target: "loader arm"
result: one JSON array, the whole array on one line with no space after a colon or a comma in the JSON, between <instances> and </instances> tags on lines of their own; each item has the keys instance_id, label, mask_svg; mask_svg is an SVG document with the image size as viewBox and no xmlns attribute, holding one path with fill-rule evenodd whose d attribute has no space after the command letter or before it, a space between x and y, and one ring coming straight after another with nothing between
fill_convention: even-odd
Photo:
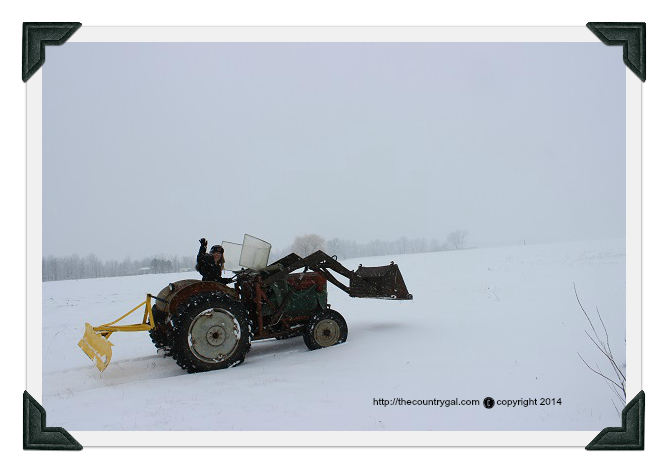
<instances>
[{"instance_id":1,"label":"loader arm","mask_svg":"<svg viewBox=\"0 0 668 473\"><path fill-rule=\"evenodd\" d=\"M262 285L268 286L275 282L284 278L293 271L303 268L322 274L326 279L352 297L369 298L383 298L405 300L411 300L413 295L409 294L397 265L393 263L387 266L370 268L359 267L355 272L348 269L335 259L319 250L306 257L301 258L293 254L278 261L288 263L284 269L263 280ZM348 286L336 279L330 270L335 272L349 279Z\"/></svg>"}]
</instances>

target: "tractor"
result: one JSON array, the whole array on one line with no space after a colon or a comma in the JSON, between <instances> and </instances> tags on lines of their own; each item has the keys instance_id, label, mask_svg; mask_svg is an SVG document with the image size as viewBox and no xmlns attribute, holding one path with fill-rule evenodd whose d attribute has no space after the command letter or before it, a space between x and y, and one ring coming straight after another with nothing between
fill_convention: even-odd
<instances>
[{"instance_id":1,"label":"tractor","mask_svg":"<svg viewBox=\"0 0 668 473\"><path fill-rule=\"evenodd\" d=\"M292 253L267 266L271 244L250 235L245 235L243 244L223 242L228 268L235 275L229 284L191 279L170 283L155 296L147 293L146 300L115 321L95 327L87 324L79 345L102 372L111 361L111 333L127 331L147 331L155 346L174 359L179 366L190 373L233 367L242 363L251 346L251 341L274 338L280 340L302 336L307 347L312 350L333 346L347 341L348 329L344 316L331 308L327 300L328 282L355 298L375 298L410 301L413 297L408 291L398 267L394 262L382 267L358 267L356 271L350 271L337 261L336 257L317 250L305 258ZM116 323L144 306L143 323L122 326ZM333 272L349 279L348 286L334 277Z\"/></svg>"}]
</instances>

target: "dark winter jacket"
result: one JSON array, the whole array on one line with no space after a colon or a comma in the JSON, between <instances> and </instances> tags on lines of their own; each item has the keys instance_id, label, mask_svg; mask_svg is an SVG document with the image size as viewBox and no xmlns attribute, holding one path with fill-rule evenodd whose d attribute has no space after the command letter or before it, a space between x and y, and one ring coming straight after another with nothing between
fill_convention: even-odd
<instances>
[{"instance_id":1,"label":"dark winter jacket","mask_svg":"<svg viewBox=\"0 0 668 473\"><path fill-rule=\"evenodd\" d=\"M224 260L224 256L221 257L217 264L213 255L207 252L207 246L203 244L200 247L197 257L197 263L196 268L199 273L203 276L202 281L216 281L224 283L228 281L221 277Z\"/></svg>"}]
</instances>

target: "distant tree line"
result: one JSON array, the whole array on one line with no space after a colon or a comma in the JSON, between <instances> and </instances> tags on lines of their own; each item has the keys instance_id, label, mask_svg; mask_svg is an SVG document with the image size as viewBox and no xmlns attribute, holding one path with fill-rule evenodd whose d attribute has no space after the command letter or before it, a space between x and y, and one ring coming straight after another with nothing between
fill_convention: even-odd
<instances>
[{"instance_id":1,"label":"distant tree line","mask_svg":"<svg viewBox=\"0 0 668 473\"><path fill-rule=\"evenodd\" d=\"M275 260L292 252L302 256L307 256L317 250L321 250L331 255L336 255L341 259L402 254L457 250L465 248L468 232L464 230L456 230L447 235L445 242L434 239L415 238L411 239L404 237L390 241L377 239L366 243L360 243L356 241L336 238L328 240L316 234L309 234L296 237L291 247L287 248L272 255L272 259Z\"/></svg>"},{"instance_id":2,"label":"distant tree line","mask_svg":"<svg viewBox=\"0 0 668 473\"><path fill-rule=\"evenodd\" d=\"M292 252L302 256L307 256L318 250L322 250L341 259L400 254L433 252L462 249L466 247L467 231L457 230L449 234L445 240L417 238L411 239L404 237L389 241L377 239L367 243L360 243L356 241L336 238L328 240L316 234L309 234L296 237L292 245L279 251L272 251L270 263ZM111 260L103 261L93 254L82 257L74 254L70 256L61 257L47 256L42 258L42 281L52 281L106 277L126 276L151 273L152 274L180 272L186 270L194 271L196 256L186 257L158 255L137 260L132 260L128 257L121 261Z\"/></svg>"},{"instance_id":3,"label":"distant tree line","mask_svg":"<svg viewBox=\"0 0 668 473\"><path fill-rule=\"evenodd\" d=\"M62 257L48 256L42 258L42 281L51 281L108 277L125 276L150 273L154 274L163 273L179 272L186 269L194 270L195 262L194 256L188 257L173 256L169 257L162 255L132 260L128 257L121 261L113 260L101 261L94 253L84 257L74 254L69 256Z\"/></svg>"}]
</instances>

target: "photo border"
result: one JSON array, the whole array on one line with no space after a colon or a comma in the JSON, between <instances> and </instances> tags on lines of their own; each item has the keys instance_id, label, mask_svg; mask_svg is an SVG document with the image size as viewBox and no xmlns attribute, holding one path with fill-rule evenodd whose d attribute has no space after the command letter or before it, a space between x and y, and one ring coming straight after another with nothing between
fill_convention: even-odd
<instances>
[{"instance_id":1,"label":"photo border","mask_svg":"<svg viewBox=\"0 0 668 473\"><path fill-rule=\"evenodd\" d=\"M96 27L83 25L68 42L301 42L599 42L598 38L585 27L333 27ZM275 431L222 432L214 431L192 432L136 432L72 431L72 435L85 446L270 446L353 446L445 445L452 446L584 446L599 432L593 431L518 431L342 432L282 431L278 440ZM642 81L627 68L626 73L626 294L627 390L630 398L642 389L641 224L641 149ZM42 74L39 69L27 83L27 248L39 248L39 251L29 251L27 257L27 352L27 390L37 399L42 399L42 292L41 288L42 208L42 130L41 111Z\"/></svg>"}]
</instances>

